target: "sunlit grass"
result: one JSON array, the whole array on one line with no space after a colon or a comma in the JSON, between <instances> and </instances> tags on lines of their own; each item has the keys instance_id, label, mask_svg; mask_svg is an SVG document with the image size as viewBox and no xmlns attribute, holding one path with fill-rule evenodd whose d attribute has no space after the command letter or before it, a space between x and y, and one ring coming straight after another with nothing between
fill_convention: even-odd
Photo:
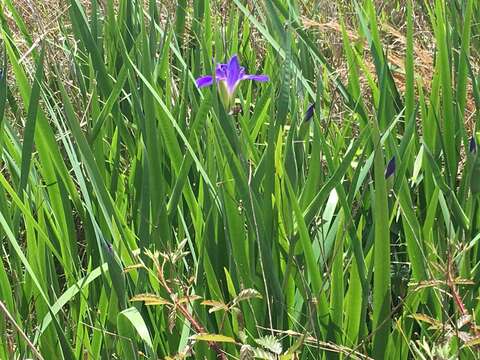
<instances>
[{"instance_id":1,"label":"sunlit grass","mask_svg":"<svg viewBox=\"0 0 480 360\"><path fill-rule=\"evenodd\" d=\"M479 5L475 0L425 2L397 1L396 11L406 13L401 56L392 60L382 27L389 15L370 0L340 6L342 15L334 29L342 46L337 59L316 28L316 18L306 28L304 15L314 16L318 4L307 9L301 1L229 2L224 8L212 0L178 1L173 8L129 0L84 3L69 0L68 16L60 17L57 43L29 31L13 1L1 3L0 148L0 252L0 359L156 358L335 359L477 358L480 272L479 192L480 158L475 147L480 93L478 70ZM232 99L222 99L217 85L198 90L194 79L214 72L215 62L224 63L236 53L248 74L268 74L268 83L241 81ZM429 72L419 65L415 17L423 17L433 40ZM165 14L175 7L175 20Z\"/></svg>"}]
</instances>

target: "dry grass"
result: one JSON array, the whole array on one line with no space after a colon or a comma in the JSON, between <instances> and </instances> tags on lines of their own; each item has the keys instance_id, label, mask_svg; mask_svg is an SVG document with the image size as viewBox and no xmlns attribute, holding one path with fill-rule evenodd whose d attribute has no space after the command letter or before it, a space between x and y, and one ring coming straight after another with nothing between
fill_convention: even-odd
<instances>
[{"instance_id":1,"label":"dry grass","mask_svg":"<svg viewBox=\"0 0 480 360\"><path fill-rule=\"evenodd\" d=\"M61 33L58 21L62 18L66 19L66 15L68 10L68 6L64 0L46 0L42 1L26 0L16 0L14 3L19 14L23 20L30 34L33 34L33 43L28 43L22 34L11 14L6 10L7 21L13 34L15 44L17 45L22 54L22 62L29 64L31 61L30 53L43 41L55 45L49 48L49 54L55 56L51 60L59 60L60 52L52 50L56 45L61 37ZM88 1L83 0L84 4Z\"/></svg>"},{"instance_id":2,"label":"dry grass","mask_svg":"<svg viewBox=\"0 0 480 360\"><path fill-rule=\"evenodd\" d=\"M12 16L7 12L7 20L14 35L14 40L22 54L22 61L32 73L33 63L30 53L43 42L48 43L47 63L56 65L61 69L70 69L70 61L67 54L62 47L64 39L59 27L60 22L68 26L68 3L64 0L15 0L15 7L28 28L29 33L34 34L33 43L28 44L16 24ZM346 79L347 73L347 66L343 53L340 17L344 19L347 29L347 35L354 43L365 42L356 30L355 13L350 2L342 0L336 2L320 0L312 3L303 3L302 12L302 20L305 28L318 31L319 35L319 46L325 51L340 76ZM405 32L406 0L401 0L395 1L377 1L380 23L384 45L388 52L388 58L391 65L395 70L393 74L398 89L402 94L405 88L405 53L406 41ZM417 4L414 17L415 60L416 74L421 79L424 86L424 91L428 93L430 88L434 63L434 38L428 21L421 6ZM471 130L474 124L473 117L475 106L470 83L465 120L467 129ZM227 18L231 5L227 0L212 1L212 6L217 9L223 19ZM175 12L175 3L168 1L160 5L163 13L170 18ZM368 53L368 46L362 55L368 69L374 74L374 67L373 62ZM90 0L79 0L88 11ZM478 67L479 61L472 58L472 63ZM187 16L187 30L190 26ZM368 85L362 88L367 91ZM187 40L183 46L189 45ZM365 92L365 98L370 96Z\"/></svg>"},{"instance_id":3,"label":"dry grass","mask_svg":"<svg viewBox=\"0 0 480 360\"><path fill-rule=\"evenodd\" d=\"M432 46L434 42L434 36L422 14L414 17L422 21L415 21L414 46L415 66L416 76L422 81L424 93L429 93L431 86L435 57L435 50ZM392 72L398 90L403 94L405 90L405 61L406 39L404 26L398 27L387 21L383 21L379 23L382 32L381 34L384 48L388 49L388 60L391 67L396 70ZM337 73L345 80L347 79L348 69L343 53L342 34L342 29L338 19L332 18L325 22L319 22L303 16L302 20L305 28L318 31L326 39L325 43L332 49L333 61L336 65ZM371 74L375 74L375 67L366 44L366 39L362 38L352 25L347 25L346 34L353 43L360 43L365 50L362 55L367 69ZM469 81L468 90L468 95L465 112L465 123L468 131L472 132L475 125L474 121L475 105L471 81ZM480 68L480 60L472 57L471 62L476 69ZM363 90L368 90L365 75L362 75Z\"/></svg>"}]
</instances>

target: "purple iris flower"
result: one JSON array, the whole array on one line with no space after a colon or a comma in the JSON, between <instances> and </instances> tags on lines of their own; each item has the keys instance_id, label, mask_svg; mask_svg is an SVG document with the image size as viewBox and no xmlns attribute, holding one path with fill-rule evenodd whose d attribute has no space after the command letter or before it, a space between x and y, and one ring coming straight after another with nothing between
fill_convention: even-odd
<instances>
[{"instance_id":1,"label":"purple iris flower","mask_svg":"<svg viewBox=\"0 0 480 360\"><path fill-rule=\"evenodd\" d=\"M475 154L477 151L477 146L476 141L474 136L472 136L469 143L469 147L470 153Z\"/></svg>"},{"instance_id":2,"label":"purple iris flower","mask_svg":"<svg viewBox=\"0 0 480 360\"><path fill-rule=\"evenodd\" d=\"M385 177L386 179L393 175L396 169L396 166L395 157L394 155L388 163L385 172Z\"/></svg>"},{"instance_id":3,"label":"purple iris flower","mask_svg":"<svg viewBox=\"0 0 480 360\"><path fill-rule=\"evenodd\" d=\"M214 78L217 82L221 95L223 101L226 102L225 105L229 106L237 87L242 80L250 80L262 82L267 82L270 78L266 75L251 75L245 73L245 68L240 65L237 55L233 55L226 64L216 64L215 76L209 75L202 76L196 79L196 84L199 89L213 84Z\"/></svg>"},{"instance_id":4,"label":"purple iris flower","mask_svg":"<svg viewBox=\"0 0 480 360\"><path fill-rule=\"evenodd\" d=\"M313 116L314 115L315 103L311 103L308 107L306 112L305 113L304 118L304 122L306 122L310 120Z\"/></svg>"}]
</instances>

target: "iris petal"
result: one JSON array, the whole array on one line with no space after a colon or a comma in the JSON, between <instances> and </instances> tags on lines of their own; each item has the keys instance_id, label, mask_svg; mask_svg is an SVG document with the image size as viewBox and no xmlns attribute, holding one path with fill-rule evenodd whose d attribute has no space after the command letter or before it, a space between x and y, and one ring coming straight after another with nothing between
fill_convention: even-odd
<instances>
[{"instance_id":1,"label":"iris petal","mask_svg":"<svg viewBox=\"0 0 480 360\"><path fill-rule=\"evenodd\" d=\"M242 69L241 69L237 55L233 55L229 62L228 61L227 70L227 77L226 79L228 91L231 94L233 94L238 83L242 78Z\"/></svg>"},{"instance_id":2,"label":"iris petal","mask_svg":"<svg viewBox=\"0 0 480 360\"><path fill-rule=\"evenodd\" d=\"M306 122L310 120L313 117L315 108L315 103L311 103L308 107L306 113L305 111L304 119L302 119Z\"/></svg>"},{"instance_id":3,"label":"iris petal","mask_svg":"<svg viewBox=\"0 0 480 360\"><path fill-rule=\"evenodd\" d=\"M469 143L469 147L470 153L474 154L475 153L477 152L477 146L476 141L474 136L472 136Z\"/></svg>"},{"instance_id":4,"label":"iris petal","mask_svg":"<svg viewBox=\"0 0 480 360\"><path fill-rule=\"evenodd\" d=\"M395 157L394 155L388 163L385 172L385 177L386 179L393 175L395 173L396 167Z\"/></svg>"},{"instance_id":5,"label":"iris petal","mask_svg":"<svg viewBox=\"0 0 480 360\"><path fill-rule=\"evenodd\" d=\"M248 75L243 75L242 80L250 80L262 82L266 82L269 81L269 77L266 75L250 75L246 74Z\"/></svg>"},{"instance_id":6,"label":"iris petal","mask_svg":"<svg viewBox=\"0 0 480 360\"><path fill-rule=\"evenodd\" d=\"M211 86L213 83L213 77L209 75L205 75L207 76L202 76L196 79L196 84L198 88L202 88L207 86Z\"/></svg>"},{"instance_id":7,"label":"iris petal","mask_svg":"<svg viewBox=\"0 0 480 360\"><path fill-rule=\"evenodd\" d=\"M215 73L217 80L225 80L227 77L227 65L225 64L218 64L216 67L216 73Z\"/></svg>"}]
</instances>

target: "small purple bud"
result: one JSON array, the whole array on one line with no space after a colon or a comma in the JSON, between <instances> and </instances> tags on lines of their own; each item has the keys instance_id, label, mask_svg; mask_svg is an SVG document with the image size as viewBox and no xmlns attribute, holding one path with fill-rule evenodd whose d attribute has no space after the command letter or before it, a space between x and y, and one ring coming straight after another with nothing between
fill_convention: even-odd
<instances>
[{"instance_id":1,"label":"small purple bud","mask_svg":"<svg viewBox=\"0 0 480 360\"><path fill-rule=\"evenodd\" d=\"M395 157L394 155L388 163L385 172L385 179L387 179L395 173L396 167Z\"/></svg>"},{"instance_id":2,"label":"small purple bud","mask_svg":"<svg viewBox=\"0 0 480 360\"><path fill-rule=\"evenodd\" d=\"M107 242L107 249L111 254L113 251L113 246L112 244Z\"/></svg>"},{"instance_id":3,"label":"small purple bud","mask_svg":"<svg viewBox=\"0 0 480 360\"><path fill-rule=\"evenodd\" d=\"M314 115L315 103L311 103L308 107L306 112L304 116L304 122L306 122L310 120L313 116Z\"/></svg>"},{"instance_id":4,"label":"small purple bud","mask_svg":"<svg viewBox=\"0 0 480 360\"><path fill-rule=\"evenodd\" d=\"M472 136L469 142L469 147L470 153L475 154L477 151L477 146L476 141L474 136Z\"/></svg>"}]
</instances>

